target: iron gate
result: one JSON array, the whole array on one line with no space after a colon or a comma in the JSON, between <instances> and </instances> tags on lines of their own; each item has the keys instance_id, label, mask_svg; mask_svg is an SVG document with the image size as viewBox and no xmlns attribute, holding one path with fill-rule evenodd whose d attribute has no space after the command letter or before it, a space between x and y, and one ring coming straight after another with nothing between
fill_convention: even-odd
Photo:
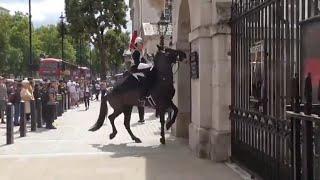
<instances>
[{"instance_id":1,"label":"iron gate","mask_svg":"<svg viewBox=\"0 0 320 180\"><path fill-rule=\"evenodd\" d=\"M301 65L301 22L312 17L317 16L319 12L317 0L233 0L232 4L231 29L232 69L232 103L230 107L232 155L232 159L242 164L265 179L300 179L305 170L302 166L310 162L301 162L301 152L305 150L304 145L300 139L311 140L313 136L303 136L304 118L290 114L300 112L301 91L307 91L300 86L304 81Z\"/></svg>"}]
</instances>

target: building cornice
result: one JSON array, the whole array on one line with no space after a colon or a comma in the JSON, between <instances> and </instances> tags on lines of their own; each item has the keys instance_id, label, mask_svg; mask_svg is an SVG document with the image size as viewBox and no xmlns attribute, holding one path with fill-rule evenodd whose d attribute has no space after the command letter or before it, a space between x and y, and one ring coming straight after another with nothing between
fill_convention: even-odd
<instances>
[{"instance_id":1,"label":"building cornice","mask_svg":"<svg viewBox=\"0 0 320 180\"><path fill-rule=\"evenodd\" d=\"M207 25L199 26L193 29L189 34L189 42L192 42L201 38L213 38L214 36L223 35L230 35L231 33L231 31L229 25L226 23L215 23L217 24L213 24Z\"/></svg>"}]
</instances>

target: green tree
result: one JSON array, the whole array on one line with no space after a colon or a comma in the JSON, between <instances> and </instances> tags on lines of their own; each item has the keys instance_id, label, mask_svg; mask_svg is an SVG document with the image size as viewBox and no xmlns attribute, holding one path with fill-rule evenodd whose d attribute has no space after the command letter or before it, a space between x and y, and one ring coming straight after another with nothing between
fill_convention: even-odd
<instances>
[{"instance_id":1,"label":"green tree","mask_svg":"<svg viewBox=\"0 0 320 180\"><path fill-rule=\"evenodd\" d=\"M9 15L5 14L0 14L0 25L1 23L0 30L0 74L4 73L5 71L5 67L7 59L7 52L8 52L10 47L9 40L10 26L11 22L11 18Z\"/></svg>"},{"instance_id":2,"label":"green tree","mask_svg":"<svg viewBox=\"0 0 320 180\"><path fill-rule=\"evenodd\" d=\"M20 12L16 12L15 15L11 16L7 14L0 14L0 25L1 23L0 32L0 40L2 45L0 49L1 68L0 69L1 73L10 74L14 73L15 75L19 75L23 74L27 71L29 58L28 41L28 21L27 16Z\"/></svg>"},{"instance_id":3,"label":"green tree","mask_svg":"<svg viewBox=\"0 0 320 180\"><path fill-rule=\"evenodd\" d=\"M70 32L77 34L82 33L88 35L90 41L98 50L100 59L101 67L101 78L104 79L106 78L107 64L107 56L108 38L107 31L113 29L120 33L122 28L126 28L126 13L127 7L124 0L65 0L65 5L67 21L70 23Z\"/></svg>"},{"instance_id":4,"label":"green tree","mask_svg":"<svg viewBox=\"0 0 320 180\"><path fill-rule=\"evenodd\" d=\"M61 46L62 41L60 32L57 25L49 25L47 26L43 26L37 29L36 30L34 34L35 34L35 38L38 42L39 43L35 43L35 45L39 51L36 53L43 54L44 54L50 57L59 58L61 58L62 54L62 44ZM71 37L67 35L65 35L64 44L64 59L70 62L74 62L76 58L76 52L73 46Z\"/></svg>"},{"instance_id":5,"label":"green tree","mask_svg":"<svg viewBox=\"0 0 320 180\"><path fill-rule=\"evenodd\" d=\"M118 32L113 30L109 30L106 35L107 39L106 44L107 42L107 58L109 59L108 63L109 67L113 67L111 69L115 72L117 72L119 68L123 63L123 55L124 51L128 48L129 44L130 38L128 33Z\"/></svg>"}]
</instances>

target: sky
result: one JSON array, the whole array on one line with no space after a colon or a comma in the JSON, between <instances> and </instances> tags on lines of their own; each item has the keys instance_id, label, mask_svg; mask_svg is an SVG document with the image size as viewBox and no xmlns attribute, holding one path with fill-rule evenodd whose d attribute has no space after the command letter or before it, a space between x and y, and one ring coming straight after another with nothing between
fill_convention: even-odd
<instances>
[{"instance_id":1,"label":"sky","mask_svg":"<svg viewBox=\"0 0 320 180\"><path fill-rule=\"evenodd\" d=\"M32 10L32 20L33 24L37 27L40 27L41 25L56 24L56 23L61 20L59 18L64 10L64 0L31 0L32 6L31 4ZM13 14L17 11L20 11L24 13L28 13L29 9L28 2L28 0L0 0L0 6L10 10L10 13ZM130 14L128 10L127 14L127 18L128 22L127 27L127 31L131 31L132 24L130 21ZM128 6L129 0L125 0Z\"/></svg>"}]
</instances>

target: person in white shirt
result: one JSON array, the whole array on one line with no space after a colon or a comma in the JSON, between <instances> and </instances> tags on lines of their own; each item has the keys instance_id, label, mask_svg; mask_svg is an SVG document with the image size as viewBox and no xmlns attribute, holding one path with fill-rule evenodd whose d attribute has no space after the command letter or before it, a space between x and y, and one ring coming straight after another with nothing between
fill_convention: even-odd
<instances>
[{"instance_id":1,"label":"person in white shirt","mask_svg":"<svg viewBox=\"0 0 320 180\"><path fill-rule=\"evenodd\" d=\"M75 83L73 82L72 82L69 88L70 93L71 97L71 104L73 107L76 103L76 99L77 99Z\"/></svg>"}]
</instances>

